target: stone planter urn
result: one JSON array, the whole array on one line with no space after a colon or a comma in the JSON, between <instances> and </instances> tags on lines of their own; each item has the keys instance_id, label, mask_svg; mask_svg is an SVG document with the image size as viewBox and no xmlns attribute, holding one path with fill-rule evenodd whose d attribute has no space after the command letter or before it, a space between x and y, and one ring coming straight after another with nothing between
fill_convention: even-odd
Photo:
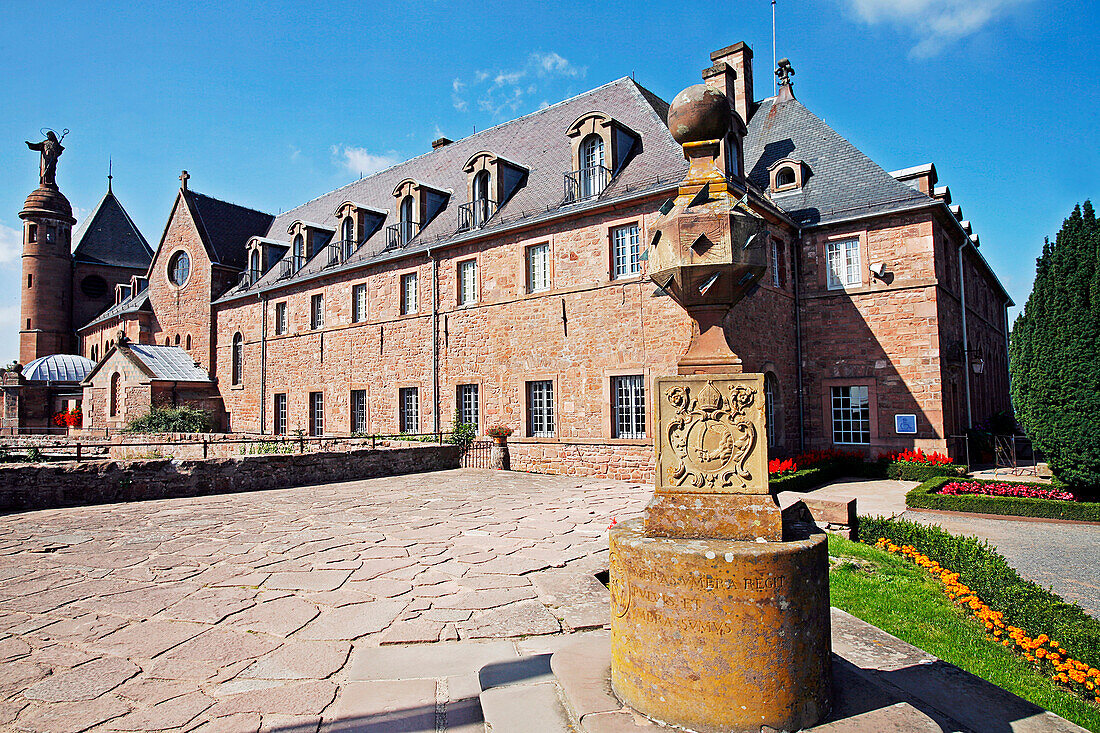
<instances>
[{"instance_id":1,"label":"stone planter urn","mask_svg":"<svg viewBox=\"0 0 1100 733\"><path fill-rule=\"evenodd\" d=\"M513 431L509 428L498 426L494 426L486 432L494 441L490 453L490 462L491 468L499 470L510 470L510 457L507 440Z\"/></svg>"}]
</instances>

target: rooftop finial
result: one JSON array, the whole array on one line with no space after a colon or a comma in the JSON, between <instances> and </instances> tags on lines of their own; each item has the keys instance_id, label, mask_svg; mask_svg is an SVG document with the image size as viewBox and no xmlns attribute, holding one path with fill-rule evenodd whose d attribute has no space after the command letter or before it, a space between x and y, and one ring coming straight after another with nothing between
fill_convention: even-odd
<instances>
[{"instance_id":1,"label":"rooftop finial","mask_svg":"<svg viewBox=\"0 0 1100 733\"><path fill-rule=\"evenodd\" d=\"M791 77L796 73L788 58L779 59L775 73L778 78L778 82L780 86L788 86L792 84Z\"/></svg>"},{"instance_id":2,"label":"rooftop finial","mask_svg":"<svg viewBox=\"0 0 1100 733\"><path fill-rule=\"evenodd\" d=\"M188 190L188 181L190 177L188 171L183 170L180 176L181 183L181 187L184 191Z\"/></svg>"},{"instance_id":3,"label":"rooftop finial","mask_svg":"<svg viewBox=\"0 0 1100 733\"><path fill-rule=\"evenodd\" d=\"M112 193L113 166L113 159L109 157L109 163L108 184L108 194Z\"/></svg>"}]
</instances>

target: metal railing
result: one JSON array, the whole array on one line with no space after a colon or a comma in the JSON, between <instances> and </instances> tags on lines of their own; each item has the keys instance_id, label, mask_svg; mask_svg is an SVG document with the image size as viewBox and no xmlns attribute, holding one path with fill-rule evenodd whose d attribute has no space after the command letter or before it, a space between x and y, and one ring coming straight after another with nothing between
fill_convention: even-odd
<instances>
[{"instance_id":1,"label":"metal railing","mask_svg":"<svg viewBox=\"0 0 1100 733\"><path fill-rule=\"evenodd\" d=\"M324 259L325 267L331 267L346 262L351 256L358 249L359 243L352 240L342 240L326 245Z\"/></svg>"},{"instance_id":2,"label":"metal railing","mask_svg":"<svg viewBox=\"0 0 1100 733\"><path fill-rule=\"evenodd\" d=\"M1018 435L997 435L989 433L973 433L948 436L946 440L948 453L955 463L964 463L972 468L983 466L1019 473L1036 473L1038 464L1043 461L1042 454L1034 447L1030 438Z\"/></svg>"},{"instance_id":3,"label":"metal railing","mask_svg":"<svg viewBox=\"0 0 1100 733\"><path fill-rule=\"evenodd\" d=\"M493 442L485 440L475 440L470 443L462 455L460 462L461 467L466 468L492 468L491 453Z\"/></svg>"},{"instance_id":4,"label":"metal railing","mask_svg":"<svg viewBox=\"0 0 1100 733\"><path fill-rule=\"evenodd\" d=\"M61 442L37 445L29 442L0 441L0 456L25 456L34 450L41 460L53 461L66 460L101 460L109 458L111 449L137 452L132 458L172 458L174 452L157 450L166 447L178 449L182 447L194 448L194 458L208 458L219 446L247 446L238 454L251 455L275 453L305 453L307 447L316 444L316 450L336 450L340 444L352 442L374 449L383 444L414 442L442 444L450 442L450 433L437 432L433 433L351 434L313 436L304 434L280 435L254 435L245 437L212 439L202 438L140 441L112 440L77 439Z\"/></svg>"},{"instance_id":5,"label":"metal railing","mask_svg":"<svg viewBox=\"0 0 1100 733\"><path fill-rule=\"evenodd\" d=\"M480 199L459 206L459 231L463 231L484 226L497 210L497 202L487 199Z\"/></svg>"},{"instance_id":6,"label":"metal railing","mask_svg":"<svg viewBox=\"0 0 1100 733\"><path fill-rule=\"evenodd\" d=\"M387 243L387 248L402 247L406 245L419 233L420 227L420 223L410 220L406 220L390 225L386 227Z\"/></svg>"},{"instance_id":7,"label":"metal railing","mask_svg":"<svg viewBox=\"0 0 1100 733\"><path fill-rule=\"evenodd\" d=\"M611 170L603 165L588 167L575 171L565 173L565 203L572 203L598 197L609 185L611 178Z\"/></svg>"}]
</instances>

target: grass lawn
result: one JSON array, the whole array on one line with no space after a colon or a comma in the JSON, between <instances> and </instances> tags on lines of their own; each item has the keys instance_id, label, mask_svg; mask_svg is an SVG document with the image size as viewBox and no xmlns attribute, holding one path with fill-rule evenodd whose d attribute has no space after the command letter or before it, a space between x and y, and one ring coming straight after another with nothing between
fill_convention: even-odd
<instances>
[{"instance_id":1,"label":"grass lawn","mask_svg":"<svg viewBox=\"0 0 1100 733\"><path fill-rule=\"evenodd\" d=\"M1092 731L1100 731L1100 707L1056 686L1050 679L1039 673L1022 657L987 638L984 627L953 604L947 597L940 582L907 559L832 535L829 539L831 601L833 605L907 642Z\"/></svg>"}]
</instances>

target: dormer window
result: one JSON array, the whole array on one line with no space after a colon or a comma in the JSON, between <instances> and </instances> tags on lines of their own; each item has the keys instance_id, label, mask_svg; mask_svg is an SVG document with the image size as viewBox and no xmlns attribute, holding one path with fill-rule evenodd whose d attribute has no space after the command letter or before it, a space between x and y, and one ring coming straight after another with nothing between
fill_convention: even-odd
<instances>
[{"instance_id":1,"label":"dormer window","mask_svg":"<svg viewBox=\"0 0 1100 733\"><path fill-rule=\"evenodd\" d=\"M638 139L637 135L620 123L601 112L590 112L581 116L571 125L567 134L572 140L573 171L565 175L565 204L595 198L601 195L625 164Z\"/></svg>"},{"instance_id":2,"label":"dormer window","mask_svg":"<svg viewBox=\"0 0 1100 733\"><path fill-rule=\"evenodd\" d=\"M250 283L255 283L260 278L260 253L258 249L253 249L249 258L249 269L248 276Z\"/></svg>"},{"instance_id":3,"label":"dormer window","mask_svg":"<svg viewBox=\"0 0 1100 733\"><path fill-rule=\"evenodd\" d=\"M402 247L407 245L426 227L430 224L447 203L450 193L410 178L403 181L396 186L393 192L399 221L387 228L387 247Z\"/></svg>"},{"instance_id":4,"label":"dormer window","mask_svg":"<svg viewBox=\"0 0 1100 733\"><path fill-rule=\"evenodd\" d=\"M468 202L459 207L458 230L463 231L483 227L511 197L526 177L528 172L527 168L487 151L483 151L473 154L463 169L467 175L467 186Z\"/></svg>"},{"instance_id":5,"label":"dormer window","mask_svg":"<svg viewBox=\"0 0 1100 733\"><path fill-rule=\"evenodd\" d=\"M769 167L770 181L770 188L773 193L780 192L802 188L809 176L810 170L803 161L788 158L777 161Z\"/></svg>"},{"instance_id":6,"label":"dormer window","mask_svg":"<svg viewBox=\"0 0 1100 733\"><path fill-rule=\"evenodd\" d=\"M295 272L299 271L305 264L305 240L303 235L299 234L294 237L292 247L292 267Z\"/></svg>"},{"instance_id":7,"label":"dormer window","mask_svg":"<svg viewBox=\"0 0 1100 733\"><path fill-rule=\"evenodd\" d=\"M332 257L330 264L348 260L382 225L387 215L386 211L370 207L350 201L343 201L333 214L339 221L339 242L331 249Z\"/></svg>"},{"instance_id":8,"label":"dormer window","mask_svg":"<svg viewBox=\"0 0 1100 733\"><path fill-rule=\"evenodd\" d=\"M740 178L742 175L741 163L742 153L738 142L732 135L726 139L725 160L725 170L727 178Z\"/></svg>"}]
</instances>

